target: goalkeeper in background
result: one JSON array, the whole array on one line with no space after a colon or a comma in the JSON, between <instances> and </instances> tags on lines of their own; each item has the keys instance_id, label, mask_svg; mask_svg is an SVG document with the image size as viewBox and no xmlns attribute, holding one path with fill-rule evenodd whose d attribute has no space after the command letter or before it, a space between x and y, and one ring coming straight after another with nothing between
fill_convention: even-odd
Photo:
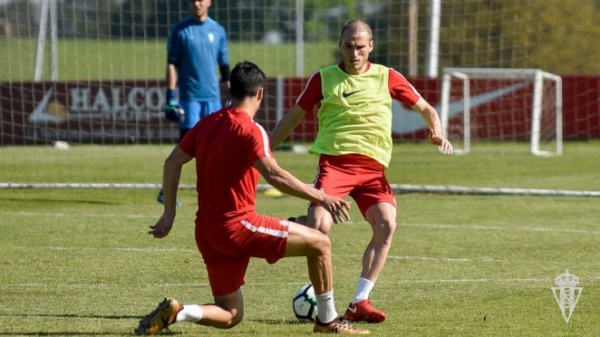
<instances>
[{"instance_id":1,"label":"goalkeeper in background","mask_svg":"<svg viewBox=\"0 0 600 337\"><path fill-rule=\"evenodd\" d=\"M211 5L211 0L190 0L189 4L191 15L174 25L168 37L167 50L167 63L166 76L167 86L165 116L168 120L179 123L180 141L184 136L200 119L222 107L221 100L220 85L216 73L217 65L221 76L221 80L229 85L230 66L229 65L227 36L224 28L218 23L208 16L208 10ZM165 202L162 188L157 197L159 203ZM177 86L179 90L179 95L177 95ZM181 206L179 200L176 205Z\"/></svg>"}]
</instances>

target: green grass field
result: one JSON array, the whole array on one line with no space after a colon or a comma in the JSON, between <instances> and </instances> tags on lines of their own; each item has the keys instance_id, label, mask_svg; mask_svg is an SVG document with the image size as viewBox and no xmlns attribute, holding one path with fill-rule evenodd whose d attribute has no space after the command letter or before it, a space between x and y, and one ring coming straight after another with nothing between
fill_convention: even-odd
<instances>
[{"instance_id":1,"label":"green grass field","mask_svg":"<svg viewBox=\"0 0 600 337\"><path fill-rule=\"evenodd\" d=\"M387 312L390 318L381 325L365 325L377 336L600 336L600 267L597 250L600 244L599 198L453 195L410 193L398 195L399 213L395 239L387 264L372 294L373 304ZM156 189L0 189L0 336L130 336L139 319L167 295L188 303L203 303L211 300L203 265L193 239L195 192L185 189L179 193L184 205L179 211L174 229L168 237L158 241L146 235L147 227L159 218L163 207L155 202ZM527 147L499 151L493 145L466 156L447 157L436 154L432 147L422 144L397 145L388 175L391 183L600 190L597 155L598 143L566 143L563 157L538 158L527 154ZM70 151L57 151L47 147L0 147L0 176L2 181L159 182L161 165L171 146L73 146ZM291 311L291 295L308 280L304 259L284 259L272 266L260 260L252 261L243 290L246 302L246 319L232 330L221 331L185 323L172 326L175 336L311 336L311 325L296 323ZM364 248L370 237L370 230L354 207L352 222L332 228L336 307L342 313L354 290ZM567 270L579 277L583 291L568 324L564 321L551 290L555 277ZM259 194L258 211L282 217L303 213L306 202L292 197L270 198ZM308 182L313 178L315 157L278 151L280 164ZM183 183L193 183L193 171L189 166L184 173Z\"/></svg>"},{"instance_id":2,"label":"green grass field","mask_svg":"<svg viewBox=\"0 0 600 337\"><path fill-rule=\"evenodd\" d=\"M62 81L78 80L82 81L120 79L149 79L164 78L166 61L166 40L105 40L63 39L58 42L57 52L58 66L58 78ZM243 60L249 60L260 66L269 77L296 75L295 63L296 51L294 44L269 45L258 43L230 43L229 59L232 65ZM33 80L37 41L33 39L0 39L0 82L27 81ZM335 62L335 53L337 49L335 42L305 43L304 76L308 76L317 69ZM47 42L43 78L50 79L50 48Z\"/></svg>"},{"instance_id":3,"label":"green grass field","mask_svg":"<svg viewBox=\"0 0 600 337\"><path fill-rule=\"evenodd\" d=\"M598 152L600 142L565 142L563 156L539 157L529 154L527 143L475 144L470 155L443 156L436 153L435 147L424 143L397 143L393 150L392 162L387 173L389 181L394 184L433 185L444 185L503 188L525 188L600 191L600 176L598 172ZM0 181L6 182L113 183L160 183L163 162L173 145L146 145L106 146L72 145L69 151L55 150L47 146L15 147L0 147L0 154L3 164L0 168ZM276 156L305 182L312 181L317 158L313 155L279 151ZM194 184L193 168L188 164L188 173L182 177L182 184Z\"/></svg>"}]
</instances>

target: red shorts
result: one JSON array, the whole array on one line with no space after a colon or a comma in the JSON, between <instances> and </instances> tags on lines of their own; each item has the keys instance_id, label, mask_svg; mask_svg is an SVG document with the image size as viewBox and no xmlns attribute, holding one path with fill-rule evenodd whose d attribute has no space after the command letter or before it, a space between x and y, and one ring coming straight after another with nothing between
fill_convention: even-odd
<instances>
[{"instance_id":1,"label":"red shorts","mask_svg":"<svg viewBox=\"0 0 600 337\"><path fill-rule=\"evenodd\" d=\"M206 265L209 281L213 296L222 296L238 290L245 282L244 277L251 257L266 259L268 263L274 263L285 255L288 236L288 221L280 218L273 218L253 213L243 220L229 223L196 223L195 232L196 243Z\"/></svg>"},{"instance_id":2,"label":"red shorts","mask_svg":"<svg viewBox=\"0 0 600 337\"><path fill-rule=\"evenodd\" d=\"M343 197L350 195L354 200L363 216L369 207L377 203L386 202L396 207L397 205L394 192L392 189L385 176L385 167L381 164L372 158L357 154L349 154L336 156L326 155L320 155L318 170L314 185L316 189L321 189L327 194L338 197ZM311 202L310 206L317 205Z\"/></svg>"}]
</instances>

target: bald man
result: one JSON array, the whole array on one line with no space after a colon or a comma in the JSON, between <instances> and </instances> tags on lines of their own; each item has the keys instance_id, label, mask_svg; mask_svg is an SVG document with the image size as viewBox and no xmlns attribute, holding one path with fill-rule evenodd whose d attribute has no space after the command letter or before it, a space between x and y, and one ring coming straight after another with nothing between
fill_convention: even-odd
<instances>
[{"instance_id":1,"label":"bald man","mask_svg":"<svg viewBox=\"0 0 600 337\"><path fill-rule=\"evenodd\" d=\"M400 73L393 69L369 62L368 58L373 49L372 31L368 24L359 20L351 20L343 26L339 41L339 49L342 61L338 64L323 68L313 73L296 103L277 124L271 135L271 146L276 149L301 121L305 114L311 111L317 103L322 103L317 113L319 124L317 139L309 151L319 157L315 187L330 195L340 197L351 196L372 230L372 237L364 252L362 260L362 269L355 293L344 315L346 320L379 323L386 319L386 313L371 306L370 294L388 256L396 226L397 206L394 193L385 175L391 158L392 148L391 126L392 118L392 99L397 100L412 108L421 115L429 130L429 142L438 146L443 154L452 154L452 144L442 136L440 120L436 111ZM310 203L308 214L294 219L327 234L335 221L329 211L316 203Z\"/></svg>"}]
</instances>

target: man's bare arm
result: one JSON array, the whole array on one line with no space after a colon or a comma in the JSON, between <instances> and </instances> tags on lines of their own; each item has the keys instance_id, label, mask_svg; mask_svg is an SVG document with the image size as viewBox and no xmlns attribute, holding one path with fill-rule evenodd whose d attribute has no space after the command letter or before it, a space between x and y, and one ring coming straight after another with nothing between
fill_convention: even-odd
<instances>
[{"instance_id":1,"label":"man's bare arm","mask_svg":"<svg viewBox=\"0 0 600 337\"><path fill-rule=\"evenodd\" d=\"M277 148L291 133L299 123L300 123L306 112L301 107L296 104L289 110L277 124L271 133L270 138L271 149L273 150Z\"/></svg>"},{"instance_id":2,"label":"man's bare arm","mask_svg":"<svg viewBox=\"0 0 600 337\"><path fill-rule=\"evenodd\" d=\"M350 218L348 211L350 207L350 203L340 198L330 196L304 183L290 173L279 166L274 158L270 157L264 157L254 162L254 167L258 170L268 183L282 192L290 195L314 202L322 206L329 211L332 215L334 222L344 222Z\"/></svg>"},{"instance_id":3,"label":"man's bare arm","mask_svg":"<svg viewBox=\"0 0 600 337\"><path fill-rule=\"evenodd\" d=\"M429 130L429 139L431 143L440 147L440 151L445 154L453 154L453 147L451 143L446 139L444 137L442 133L441 122L438 114L434 107L429 104L426 100L421 97L412 108L416 111L420 113L427 126Z\"/></svg>"},{"instance_id":4,"label":"man's bare arm","mask_svg":"<svg viewBox=\"0 0 600 337\"><path fill-rule=\"evenodd\" d=\"M164 213L175 213L176 207L176 197L179 184L182 167L185 163L189 162L193 157L186 153L178 146L176 146L164 162L163 171L163 181L164 205Z\"/></svg>"}]
</instances>

